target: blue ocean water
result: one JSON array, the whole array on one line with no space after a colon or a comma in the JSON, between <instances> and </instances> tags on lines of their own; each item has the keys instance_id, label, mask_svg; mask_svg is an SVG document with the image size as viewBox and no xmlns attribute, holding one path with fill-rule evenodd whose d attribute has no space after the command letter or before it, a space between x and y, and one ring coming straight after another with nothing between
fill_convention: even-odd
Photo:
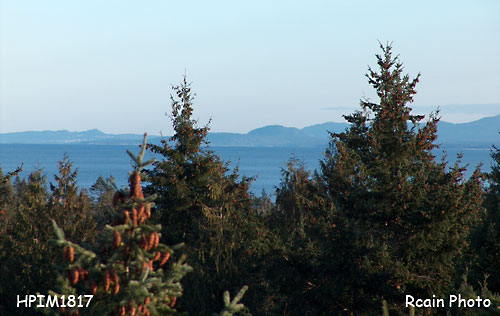
<instances>
[{"instance_id":1,"label":"blue ocean water","mask_svg":"<svg viewBox=\"0 0 500 316\"><path fill-rule=\"evenodd\" d=\"M72 144L64 145L6 144L0 144L0 166L4 173L14 170L23 163L24 165L21 177L26 177L29 173L38 168L43 168L49 182L54 182L53 175L58 173L58 162L67 154L72 162L74 167L78 169L78 185L83 188L89 188L100 175L107 177L111 175L115 178L118 187L127 185L128 173L131 169L131 160L126 152L127 148L136 154L139 150L138 146L130 146L76 145ZM260 194L263 188L268 192L274 191L274 187L280 183L281 169L292 156L303 161L308 168L313 169L318 167L324 148L274 148L264 147L260 148L238 147L212 147L211 149L224 161L229 162L231 168L239 167L239 174L250 177L257 177L251 187L252 192ZM146 152L146 159L153 158L152 153Z\"/></svg>"},{"instance_id":2,"label":"blue ocean water","mask_svg":"<svg viewBox=\"0 0 500 316\"><path fill-rule=\"evenodd\" d=\"M95 182L99 175L106 177L113 175L119 187L127 185L128 173L131 169L131 161L125 150L129 149L135 153L139 151L139 146L70 145L0 144L0 166L4 173L14 170L24 162L24 169L20 177L26 177L29 173L38 168L43 168L49 182L54 182L54 176L58 171L58 163L66 153L72 162L74 167L78 169L78 185L83 188L88 188ZM325 147L306 148L253 147L212 147L211 149L225 161L229 161L231 169L238 166L240 175L257 177L250 190L259 196L264 188L268 193L273 193L280 182L282 169L288 160L293 157L303 161L305 166L310 170L317 169L325 151ZM489 149L445 149L447 153L447 160L452 163L456 160L456 156L459 152L463 152L462 164L469 163L468 176L477 164L483 162L483 171L489 171L492 162ZM147 153L147 158L151 158L153 154ZM438 159L442 155L437 153Z\"/></svg>"}]
</instances>

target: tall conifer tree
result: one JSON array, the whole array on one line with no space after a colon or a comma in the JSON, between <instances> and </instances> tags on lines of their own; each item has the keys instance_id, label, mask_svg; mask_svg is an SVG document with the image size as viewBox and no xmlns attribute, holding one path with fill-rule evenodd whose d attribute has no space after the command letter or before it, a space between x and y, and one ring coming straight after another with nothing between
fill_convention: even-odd
<instances>
[{"instance_id":1,"label":"tall conifer tree","mask_svg":"<svg viewBox=\"0 0 500 316\"><path fill-rule=\"evenodd\" d=\"M486 190L484 203L487 212L484 221L473 234L471 254L472 257L469 278L469 282L474 285L478 283L482 283L485 278L488 289L495 293L500 293L500 197L500 148L493 147L491 155L493 159L493 163L491 171L487 176L489 185Z\"/></svg>"},{"instance_id":2,"label":"tall conifer tree","mask_svg":"<svg viewBox=\"0 0 500 316\"><path fill-rule=\"evenodd\" d=\"M0 267L1 294L0 303L11 313L15 313L16 301L16 295L32 294L39 290L46 291L53 280L47 273L50 268L51 260L54 256L54 252L48 241L52 235L48 215L49 211L48 194L46 183L46 179L41 170L34 170L26 180L17 179L15 184L16 198L10 201L13 212L10 214L2 243L1 255L2 263ZM21 313L28 315L33 314L33 310L21 309Z\"/></svg>"},{"instance_id":3,"label":"tall conifer tree","mask_svg":"<svg viewBox=\"0 0 500 316\"><path fill-rule=\"evenodd\" d=\"M388 299L389 303L400 302L404 293L422 297L442 296L448 291L454 278L455 264L467 246L469 230L475 225L481 211L481 193L480 174L478 168L469 180L465 180L464 169L458 163L449 168L445 161L436 162L434 154L438 117L432 113L428 121L422 125L423 116L413 115L408 104L413 101L419 76L411 81L408 75L403 75L403 67L398 58L393 56L391 45L381 46L383 54L377 56L378 72L370 68L366 77L377 93L380 102L361 101L362 110L345 117L351 125L345 133L332 134L332 139L325 158L321 163L321 173L327 198L334 204L337 214L336 232L339 242L357 246L362 252L353 257L355 271L366 271L365 275L345 275L345 284L359 284L351 289L351 297L370 296L372 300ZM377 286L370 282L370 276L376 276ZM351 306L347 308L353 310L360 307Z\"/></svg>"},{"instance_id":4,"label":"tall conifer tree","mask_svg":"<svg viewBox=\"0 0 500 316\"><path fill-rule=\"evenodd\" d=\"M49 210L48 217L55 219L57 223L65 232L66 236L69 240L89 243L93 241L95 237L94 230L96 226L96 222L91 213L92 201L85 190L78 190L77 181L78 169L73 170L72 163L66 154L62 160L58 162L59 173L54 176L55 180L55 184L50 185L52 193L49 200Z\"/></svg>"},{"instance_id":5,"label":"tall conifer tree","mask_svg":"<svg viewBox=\"0 0 500 316\"><path fill-rule=\"evenodd\" d=\"M158 155L158 161L154 163L154 168L147 173L149 184L146 188L147 192L157 194L158 215L163 226L163 237L166 243L186 242L187 246L188 259L193 266L195 272L187 276L185 284L187 294L180 303L190 312L196 314L205 314L220 308L219 298L223 290L240 288L244 280L238 271L242 268L238 261L246 246L242 240L249 240L254 231L247 225L252 222L251 200L248 191L251 179L247 178L240 179L237 169L232 171L217 155L207 148L207 140L208 126L198 127L197 121L193 119L193 94L185 76L184 81L178 86L173 87L171 119L175 133L170 139L173 144L164 139L160 145L149 145L152 152Z\"/></svg>"}]
</instances>

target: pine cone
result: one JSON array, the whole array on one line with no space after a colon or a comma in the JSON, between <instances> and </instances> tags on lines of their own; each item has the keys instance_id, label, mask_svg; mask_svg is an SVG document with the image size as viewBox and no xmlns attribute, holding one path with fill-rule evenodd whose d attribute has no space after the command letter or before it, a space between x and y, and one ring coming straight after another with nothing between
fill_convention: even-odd
<instances>
[{"instance_id":1,"label":"pine cone","mask_svg":"<svg viewBox=\"0 0 500 316\"><path fill-rule=\"evenodd\" d=\"M155 239L154 243L153 248L157 248L159 246L159 242L160 238L158 233L154 233L155 235Z\"/></svg>"},{"instance_id":2,"label":"pine cone","mask_svg":"<svg viewBox=\"0 0 500 316\"><path fill-rule=\"evenodd\" d=\"M121 235L119 231L117 230L115 230L114 233L113 242L113 246L114 248L118 248L120 246L121 242Z\"/></svg>"},{"instance_id":3,"label":"pine cone","mask_svg":"<svg viewBox=\"0 0 500 316\"><path fill-rule=\"evenodd\" d=\"M130 182L130 196L131 198L142 199L144 198L141 185L141 178L140 173L136 171L131 175L129 180Z\"/></svg>"},{"instance_id":4,"label":"pine cone","mask_svg":"<svg viewBox=\"0 0 500 316\"><path fill-rule=\"evenodd\" d=\"M169 259L171 255L169 252L165 252L160 262L160 266L163 266Z\"/></svg>"},{"instance_id":5,"label":"pine cone","mask_svg":"<svg viewBox=\"0 0 500 316\"><path fill-rule=\"evenodd\" d=\"M138 217L141 218L142 218L145 212L145 208L143 203L141 202L139 207L138 210Z\"/></svg>"},{"instance_id":6,"label":"pine cone","mask_svg":"<svg viewBox=\"0 0 500 316\"><path fill-rule=\"evenodd\" d=\"M87 280L88 276L88 271L86 270L81 267L79 267L78 270L80 275L79 278L81 280Z\"/></svg>"},{"instance_id":7,"label":"pine cone","mask_svg":"<svg viewBox=\"0 0 500 316\"><path fill-rule=\"evenodd\" d=\"M145 214L143 213L142 212L139 216L139 225L142 225L145 221L147 218Z\"/></svg>"},{"instance_id":8,"label":"pine cone","mask_svg":"<svg viewBox=\"0 0 500 316\"><path fill-rule=\"evenodd\" d=\"M124 210L123 212L124 216L124 224L129 224L127 223L131 222L130 213L128 210Z\"/></svg>"},{"instance_id":9,"label":"pine cone","mask_svg":"<svg viewBox=\"0 0 500 316\"><path fill-rule=\"evenodd\" d=\"M79 279L79 272L78 268L74 268L71 272L71 277L70 281L72 285L74 285L78 283Z\"/></svg>"},{"instance_id":10,"label":"pine cone","mask_svg":"<svg viewBox=\"0 0 500 316\"><path fill-rule=\"evenodd\" d=\"M161 257L161 252L159 251L157 251L153 259L152 260L152 261L156 261L160 259Z\"/></svg>"},{"instance_id":11,"label":"pine cone","mask_svg":"<svg viewBox=\"0 0 500 316\"><path fill-rule=\"evenodd\" d=\"M173 296L169 305L172 309L175 305L177 300L177 298L175 295L174 298Z\"/></svg>"},{"instance_id":12,"label":"pine cone","mask_svg":"<svg viewBox=\"0 0 500 316\"><path fill-rule=\"evenodd\" d=\"M104 289L106 293L109 289L111 282L111 277L109 271L106 271L105 275L104 284Z\"/></svg>"},{"instance_id":13,"label":"pine cone","mask_svg":"<svg viewBox=\"0 0 500 316\"><path fill-rule=\"evenodd\" d=\"M119 294L118 293L120 289L120 285L118 284L116 284L113 291L113 295Z\"/></svg>"},{"instance_id":14,"label":"pine cone","mask_svg":"<svg viewBox=\"0 0 500 316\"><path fill-rule=\"evenodd\" d=\"M148 247L147 251L148 250L152 249L154 245L156 240L155 233L151 233L148 240Z\"/></svg>"},{"instance_id":15,"label":"pine cone","mask_svg":"<svg viewBox=\"0 0 500 316\"><path fill-rule=\"evenodd\" d=\"M69 246L68 250L68 254L69 262L73 262L74 260L74 248L71 246Z\"/></svg>"},{"instance_id":16,"label":"pine cone","mask_svg":"<svg viewBox=\"0 0 500 316\"><path fill-rule=\"evenodd\" d=\"M137 211L135 208L133 209L132 210L132 223L134 228L137 227L138 216Z\"/></svg>"}]
</instances>

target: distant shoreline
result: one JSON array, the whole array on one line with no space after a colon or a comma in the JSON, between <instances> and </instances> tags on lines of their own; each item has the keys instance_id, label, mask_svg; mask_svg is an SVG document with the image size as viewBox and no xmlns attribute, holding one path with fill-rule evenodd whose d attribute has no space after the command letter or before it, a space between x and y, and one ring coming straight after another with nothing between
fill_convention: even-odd
<instances>
[{"instance_id":1,"label":"distant shoreline","mask_svg":"<svg viewBox=\"0 0 500 316\"><path fill-rule=\"evenodd\" d=\"M206 138L210 146L225 147L294 147L313 148L321 146L327 146L330 140L329 132L338 133L343 132L349 127L349 123L328 122L309 126L300 129L293 127L286 127L279 125L270 125L255 129L245 134L216 132L208 134ZM135 145L141 143L143 134L108 134L96 129L79 132L71 132L66 130L56 131L33 131L9 133L0 133L0 144L60 144L113 145ZM439 122L437 144L443 144L451 147L477 149L489 148L494 144L500 144L500 114L467 123L456 124L443 121ZM167 139L171 136L149 136L149 142L159 144L162 139Z\"/></svg>"}]
</instances>

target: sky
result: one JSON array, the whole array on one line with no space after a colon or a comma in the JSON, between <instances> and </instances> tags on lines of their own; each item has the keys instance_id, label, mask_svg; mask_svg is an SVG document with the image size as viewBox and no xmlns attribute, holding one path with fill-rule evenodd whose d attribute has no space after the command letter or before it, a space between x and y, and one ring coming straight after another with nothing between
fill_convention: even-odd
<instances>
[{"instance_id":1,"label":"sky","mask_svg":"<svg viewBox=\"0 0 500 316\"><path fill-rule=\"evenodd\" d=\"M443 120L459 123L500 113L500 0L459 1L360 1L163 1L94 0L78 1L48 0L0 0L0 133L33 130L62 130L79 131L97 128L107 133L143 133L171 135L173 131L169 120L171 85L180 83L185 73L195 93L194 116L202 126L210 122L211 132L245 132L270 124L299 127L331 121L343 122L342 116L358 109L362 97L377 102L376 95L364 76L369 66L376 67L375 54L380 53L379 43L390 42L411 77L422 74L413 106L416 112L428 113L440 106Z\"/></svg>"}]
</instances>

